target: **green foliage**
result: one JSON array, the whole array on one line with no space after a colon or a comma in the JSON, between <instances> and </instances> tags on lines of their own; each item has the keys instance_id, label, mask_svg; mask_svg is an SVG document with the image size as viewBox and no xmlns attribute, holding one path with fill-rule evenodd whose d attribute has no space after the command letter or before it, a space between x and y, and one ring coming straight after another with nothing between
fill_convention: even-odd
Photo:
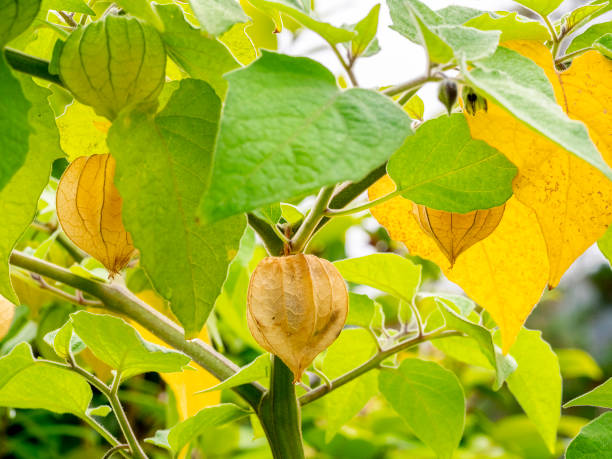
<instances>
[{"instance_id":1,"label":"green foliage","mask_svg":"<svg viewBox=\"0 0 612 459\"><path fill-rule=\"evenodd\" d=\"M517 0L517 2L534 11L544 16L548 15L552 12L561 4L563 0Z\"/></svg>"},{"instance_id":2,"label":"green foliage","mask_svg":"<svg viewBox=\"0 0 612 459\"><path fill-rule=\"evenodd\" d=\"M438 14L430 9L418 0L387 0L393 21L392 28L412 41L425 47L432 61L438 63L445 63L454 59L464 59L469 62L491 56L498 45L500 33L496 31L481 31L459 25L450 25Z\"/></svg>"},{"instance_id":3,"label":"green foliage","mask_svg":"<svg viewBox=\"0 0 612 459\"><path fill-rule=\"evenodd\" d=\"M351 56L356 57L362 55L366 57L371 54L368 51L375 39L378 27L379 20L380 4L376 4L363 19L356 24L353 29L356 33L356 35L351 41Z\"/></svg>"},{"instance_id":4,"label":"green foliage","mask_svg":"<svg viewBox=\"0 0 612 459\"><path fill-rule=\"evenodd\" d=\"M196 337L204 324L225 281L229 264L236 254L246 224L243 216L237 216L208 226L196 221L196 210L198 199L206 187L208 174L210 170L220 108L220 102L211 87L202 81L188 79L182 81L180 87L174 92L165 108L154 118L138 112L127 114L114 124L109 134L108 144L117 161L116 184L126 202L123 211L123 219L143 257L143 265L157 291L170 302L173 311L184 327L187 336ZM143 157L139 154L143 144L148 146L147 154ZM132 174L136 169L145 170L146 174ZM200 104L190 104L193 99L201 100Z\"/></svg>"},{"instance_id":5,"label":"green foliage","mask_svg":"<svg viewBox=\"0 0 612 459\"><path fill-rule=\"evenodd\" d=\"M238 4L238 3L232 0L189 0L192 10L205 31L213 35L219 35L229 30L234 24L244 22L248 19Z\"/></svg>"},{"instance_id":6,"label":"green foliage","mask_svg":"<svg viewBox=\"0 0 612 459\"><path fill-rule=\"evenodd\" d=\"M12 352L0 359L0 406L16 408L41 408L57 413L70 413L80 417L84 417L92 397L92 391L85 379L69 370L48 363L35 360L29 345L24 342L14 348Z\"/></svg>"},{"instance_id":7,"label":"green foliage","mask_svg":"<svg viewBox=\"0 0 612 459\"><path fill-rule=\"evenodd\" d=\"M421 281L421 267L402 257L394 254L375 254L362 257L338 261L333 264L347 281L370 286L391 294L404 301L411 302Z\"/></svg>"},{"instance_id":8,"label":"green foliage","mask_svg":"<svg viewBox=\"0 0 612 459\"><path fill-rule=\"evenodd\" d=\"M610 263L612 263L612 226L606 232L602 238L598 242L598 246L602 253L607 258Z\"/></svg>"},{"instance_id":9,"label":"green foliage","mask_svg":"<svg viewBox=\"0 0 612 459\"><path fill-rule=\"evenodd\" d=\"M454 374L435 363L416 359L404 359L398 369L382 369L379 376L379 386L382 393L394 409L408 424L417 437L437 453L439 458L451 458L454 451L459 444L463 432L465 419L465 402L463 390L457 378Z\"/></svg>"},{"instance_id":10,"label":"green foliage","mask_svg":"<svg viewBox=\"0 0 612 459\"><path fill-rule=\"evenodd\" d=\"M500 42L512 40L535 40L542 41L550 38L550 33L546 27L539 21L535 21L520 15L515 12L507 12L493 13L489 12L469 19L464 25L469 27L473 27L480 30L497 30L501 31Z\"/></svg>"},{"instance_id":11,"label":"green foliage","mask_svg":"<svg viewBox=\"0 0 612 459\"><path fill-rule=\"evenodd\" d=\"M516 167L501 153L483 141L472 139L465 117L461 114L454 114L450 116L443 116L426 122L417 130L415 135L408 138L402 146L390 159L388 165L388 173L402 192L402 196L415 202L436 209L452 212L466 213L474 210L490 208L503 204L512 194L512 181L517 172Z\"/></svg>"},{"instance_id":12,"label":"green foliage","mask_svg":"<svg viewBox=\"0 0 612 459\"><path fill-rule=\"evenodd\" d=\"M345 180L360 180L371 169L385 161L410 133L409 118L396 106L379 94L364 89L339 90L331 73L321 65L309 59L264 52L263 56L247 68L234 72L227 76L230 86L218 137L210 186L202 201L201 210L203 221L214 221L242 212L251 210L283 200L289 200L315 191L323 186Z\"/></svg>"},{"instance_id":13,"label":"green foliage","mask_svg":"<svg viewBox=\"0 0 612 459\"><path fill-rule=\"evenodd\" d=\"M588 424L581 430L579 434L570 444L567 449L565 458L570 459L597 459L605 457L609 455L611 446L610 437L610 433L612 430L612 412L606 412Z\"/></svg>"},{"instance_id":14,"label":"green foliage","mask_svg":"<svg viewBox=\"0 0 612 459\"><path fill-rule=\"evenodd\" d=\"M4 215L3 222L0 226L0 294L13 302L17 303L17 299L10 283L8 262L11 252L18 240L31 223L37 210L39 196L47 184L53 161L62 155L59 145L59 134L54 121L54 115L48 103L50 91L35 84L30 77L21 76L19 80L30 107L27 115L32 131L28 133L28 140L24 141L28 149L24 165L15 174L0 192L0 212ZM11 106L19 104L14 92L10 98L1 100L11 100ZM12 132L19 133L21 128Z\"/></svg>"},{"instance_id":15,"label":"green foliage","mask_svg":"<svg viewBox=\"0 0 612 459\"><path fill-rule=\"evenodd\" d=\"M325 397L327 423L325 437L326 442L331 441L340 428L358 414L368 402L377 392L377 372L372 371L346 384L329 394ZM334 343L327 349L322 365L322 369L325 375L331 380L362 364L376 353L376 344L368 331L363 329L345 329Z\"/></svg>"},{"instance_id":16,"label":"green foliage","mask_svg":"<svg viewBox=\"0 0 612 459\"><path fill-rule=\"evenodd\" d=\"M509 353L516 359L517 368L507 379L508 387L525 412L535 425L550 451L554 451L558 425L560 420L561 394L562 381L558 359L548 343L541 338L541 331L522 329L516 341Z\"/></svg>"},{"instance_id":17,"label":"green foliage","mask_svg":"<svg viewBox=\"0 0 612 459\"><path fill-rule=\"evenodd\" d=\"M227 83L223 77L224 74L239 67L239 65L226 47L217 40L203 36L200 30L196 29L187 22L180 7L176 5L156 5L156 10L165 26L161 35L168 54L180 67L192 77L205 81L211 85L220 98L224 98L227 88Z\"/></svg>"},{"instance_id":18,"label":"green foliage","mask_svg":"<svg viewBox=\"0 0 612 459\"><path fill-rule=\"evenodd\" d=\"M0 17L0 48L20 34L25 31L35 18L41 6L41 0L0 0L0 10L2 14Z\"/></svg>"},{"instance_id":19,"label":"green foliage","mask_svg":"<svg viewBox=\"0 0 612 459\"><path fill-rule=\"evenodd\" d=\"M155 437L146 440L158 446L171 450L174 454L178 454L188 443L212 428L221 426L232 421L238 420L249 415L249 412L233 404L228 403L202 409L194 416L176 425L168 430L156 432Z\"/></svg>"},{"instance_id":20,"label":"green foliage","mask_svg":"<svg viewBox=\"0 0 612 459\"><path fill-rule=\"evenodd\" d=\"M612 32L612 21L600 23L593 25L580 34L575 36L569 45L566 51L567 54L586 48L592 47L595 42L605 35Z\"/></svg>"},{"instance_id":21,"label":"green foliage","mask_svg":"<svg viewBox=\"0 0 612 459\"><path fill-rule=\"evenodd\" d=\"M564 408L575 406L589 405L612 409L612 379L608 379L607 381L591 391L576 398L564 404Z\"/></svg>"},{"instance_id":22,"label":"green foliage","mask_svg":"<svg viewBox=\"0 0 612 459\"><path fill-rule=\"evenodd\" d=\"M583 350L579 349L566 348L564 349L556 349L555 351L558 357L561 371L563 378L572 378L587 377L593 380L600 380L603 376L602 370L592 356Z\"/></svg>"},{"instance_id":23,"label":"green foliage","mask_svg":"<svg viewBox=\"0 0 612 459\"><path fill-rule=\"evenodd\" d=\"M121 319L107 315L93 314L85 311L81 311L71 315L71 320L75 332L96 357L110 366L117 371L121 379L124 380L139 374L152 371L172 373L182 371L190 361L188 357L180 353L143 340L136 330Z\"/></svg>"},{"instance_id":24,"label":"green foliage","mask_svg":"<svg viewBox=\"0 0 612 459\"><path fill-rule=\"evenodd\" d=\"M463 74L469 83L486 97L494 101L531 128L600 170L612 180L612 170L603 160L590 139L587 130L582 123L571 120L555 102L551 87L543 71L530 60L507 48L498 48L493 56L475 63L473 70L468 71L466 65L462 65Z\"/></svg>"},{"instance_id":25,"label":"green foliage","mask_svg":"<svg viewBox=\"0 0 612 459\"><path fill-rule=\"evenodd\" d=\"M68 361L70 357L76 355L86 347L84 342L74 333L72 322L68 321L60 328L50 332L45 335L44 340L51 346L52 346L56 354L61 358Z\"/></svg>"},{"instance_id":26,"label":"green foliage","mask_svg":"<svg viewBox=\"0 0 612 459\"><path fill-rule=\"evenodd\" d=\"M204 390L203 393L225 389L230 389L237 386L266 378L270 375L271 366L270 355L266 353L259 356L247 365L246 365L233 375L220 383Z\"/></svg>"}]
</instances>

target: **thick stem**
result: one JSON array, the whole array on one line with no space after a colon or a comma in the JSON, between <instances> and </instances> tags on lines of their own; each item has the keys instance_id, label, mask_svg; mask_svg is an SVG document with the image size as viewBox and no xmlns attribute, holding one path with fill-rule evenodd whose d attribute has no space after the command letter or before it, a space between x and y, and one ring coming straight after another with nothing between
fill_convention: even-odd
<instances>
[{"instance_id":1,"label":"thick stem","mask_svg":"<svg viewBox=\"0 0 612 459\"><path fill-rule=\"evenodd\" d=\"M111 389L108 395L109 402L121 429L133 455L138 458L143 459L147 459L147 456L139 442L133 430L125 412L118 396L118 390L121 378L120 374L116 372Z\"/></svg>"},{"instance_id":2,"label":"thick stem","mask_svg":"<svg viewBox=\"0 0 612 459\"><path fill-rule=\"evenodd\" d=\"M28 74L35 77L49 81L58 85L63 86L63 84L58 75L54 75L49 72L49 61L37 58L10 48L5 48L4 53L7 63L14 69L20 72Z\"/></svg>"},{"instance_id":3,"label":"thick stem","mask_svg":"<svg viewBox=\"0 0 612 459\"><path fill-rule=\"evenodd\" d=\"M293 383L294 376L291 370L278 357L274 356L270 378L270 391L264 396L260 409L260 419L270 445L274 459L304 459L301 428L301 414L299 404L297 400Z\"/></svg>"},{"instance_id":4,"label":"thick stem","mask_svg":"<svg viewBox=\"0 0 612 459\"><path fill-rule=\"evenodd\" d=\"M261 238L269 254L275 256L283 254L284 245L284 241L279 237L271 226L264 220L251 213L247 214L248 223L257 233Z\"/></svg>"},{"instance_id":5,"label":"thick stem","mask_svg":"<svg viewBox=\"0 0 612 459\"><path fill-rule=\"evenodd\" d=\"M122 445L105 427L100 424L93 418L89 416L85 416L83 419L91 428L97 432L114 448L118 448L122 446ZM120 450L121 453L124 457L129 458L131 457L126 451Z\"/></svg>"},{"instance_id":6,"label":"thick stem","mask_svg":"<svg viewBox=\"0 0 612 459\"><path fill-rule=\"evenodd\" d=\"M425 75L398 85L394 86L382 91L382 93L390 97L397 95L416 88L419 88L428 82L436 81L440 81L442 79L440 76L432 75Z\"/></svg>"},{"instance_id":7,"label":"thick stem","mask_svg":"<svg viewBox=\"0 0 612 459\"><path fill-rule=\"evenodd\" d=\"M66 269L36 258L29 256L17 251L13 251L10 261L13 265L55 280L83 291L101 300L108 309L133 319L169 345L191 357L194 361L219 379L224 380L236 373L239 367L201 340L185 340L183 329L165 316L137 298L125 289L78 276ZM252 407L257 408L265 389L258 384L248 384L236 387L235 391L245 399Z\"/></svg>"}]
</instances>

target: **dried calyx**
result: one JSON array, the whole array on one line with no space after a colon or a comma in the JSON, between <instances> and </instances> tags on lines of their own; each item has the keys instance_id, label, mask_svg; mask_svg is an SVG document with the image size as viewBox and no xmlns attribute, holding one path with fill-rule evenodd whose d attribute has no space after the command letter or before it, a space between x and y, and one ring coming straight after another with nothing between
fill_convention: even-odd
<instances>
[{"instance_id":1,"label":"dried calyx","mask_svg":"<svg viewBox=\"0 0 612 459\"><path fill-rule=\"evenodd\" d=\"M261 261L252 275L248 291L247 312L247 322L252 335L263 348L279 357L294 373L294 382L299 381L303 372L320 352L324 350L337 338L345 323L348 312L348 295L346 285L339 272L330 262L312 255L297 254L283 257L267 257Z\"/></svg>"},{"instance_id":2,"label":"dried calyx","mask_svg":"<svg viewBox=\"0 0 612 459\"><path fill-rule=\"evenodd\" d=\"M490 235L499 224L504 212L505 204L490 209L478 210L463 214L432 209L424 206L413 203L413 214L421 228L436 241L437 245L448 259L452 266L459 255L473 245Z\"/></svg>"},{"instance_id":3,"label":"dried calyx","mask_svg":"<svg viewBox=\"0 0 612 459\"><path fill-rule=\"evenodd\" d=\"M102 263L107 269L112 277L127 265L135 249L130 235L124 228L121 217L122 200L114 183L115 161L110 154L80 157L71 163L62 176L58 185L56 203L58 219L65 233L77 246Z\"/></svg>"}]
</instances>

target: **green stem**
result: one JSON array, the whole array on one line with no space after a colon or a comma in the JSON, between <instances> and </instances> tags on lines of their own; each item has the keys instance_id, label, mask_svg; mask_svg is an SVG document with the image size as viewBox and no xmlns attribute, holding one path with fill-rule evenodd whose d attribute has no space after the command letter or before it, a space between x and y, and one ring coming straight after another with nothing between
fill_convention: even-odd
<instances>
[{"instance_id":1,"label":"green stem","mask_svg":"<svg viewBox=\"0 0 612 459\"><path fill-rule=\"evenodd\" d=\"M442 78L436 75L425 75L420 77L392 87L382 91L382 93L390 97L397 95L416 88L419 88L428 82L436 81L440 81Z\"/></svg>"},{"instance_id":2,"label":"green stem","mask_svg":"<svg viewBox=\"0 0 612 459\"><path fill-rule=\"evenodd\" d=\"M565 55L555 59L555 64L562 64L575 58L594 48L590 47L587 47L589 48L584 48Z\"/></svg>"},{"instance_id":3,"label":"green stem","mask_svg":"<svg viewBox=\"0 0 612 459\"><path fill-rule=\"evenodd\" d=\"M83 419L90 427L101 435L113 448L117 448L123 445L103 426L90 416L85 416ZM125 457L128 458L132 457L126 452L121 450L121 454Z\"/></svg>"},{"instance_id":4,"label":"green stem","mask_svg":"<svg viewBox=\"0 0 612 459\"><path fill-rule=\"evenodd\" d=\"M219 379L224 380L235 374L240 368L209 345L198 339L186 341L184 337L184 330L172 321L136 297L126 289L118 286L103 283L76 275L66 269L36 258L29 256L14 250L9 261L13 265L55 280L83 291L101 300L108 309L133 319L169 345L189 356L192 360ZM261 385L255 383L238 386L234 390L256 409L265 390Z\"/></svg>"},{"instance_id":5,"label":"green stem","mask_svg":"<svg viewBox=\"0 0 612 459\"><path fill-rule=\"evenodd\" d=\"M347 209L342 209L338 210L334 209L327 209L324 214L325 216L330 217L344 216L359 212L364 211L383 203L393 198L401 195L402 190L397 190L393 192L372 201L370 201L362 205Z\"/></svg>"},{"instance_id":6,"label":"green stem","mask_svg":"<svg viewBox=\"0 0 612 459\"><path fill-rule=\"evenodd\" d=\"M330 186L321 189L314 205L300 226L291 242L291 249L292 253L298 253L303 252L315 231L315 230L321 221L333 195L335 186Z\"/></svg>"},{"instance_id":7,"label":"green stem","mask_svg":"<svg viewBox=\"0 0 612 459\"><path fill-rule=\"evenodd\" d=\"M354 61L348 64L338 49L336 45L330 44L331 48L346 72L354 88L359 86L352 68L354 63Z\"/></svg>"},{"instance_id":8,"label":"green stem","mask_svg":"<svg viewBox=\"0 0 612 459\"><path fill-rule=\"evenodd\" d=\"M133 430L125 412L118 396L118 390L121 379L119 372L116 372L114 378L108 397L109 402L121 429L133 455L141 459L147 459L147 456L139 442Z\"/></svg>"},{"instance_id":9,"label":"green stem","mask_svg":"<svg viewBox=\"0 0 612 459\"><path fill-rule=\"evenodd\" d=\"M300 405L305 405L346 384L354 379L371 370L379 367L382 362L389 357L401 351L409 348L423 342L447 337L460 335L462 333L455 331L442 330L438 330L401 342L378 353L366 362L341 376L331 381L329 385L325 384L317 387L299 398Z\"/></svg>"},{"instance_id":10,"label":"green stem","mask_svg":"<svg viewBox=\"0 0 612 459\"><path fill-rule=\"evenodd\" d=\"M43 60L10 48L5 48L4 53L7 63L17 71L28 74L35 77L49 81L63 87L62 82L58 75L51 74L49 70L49 61Z\"/></svg>"},{"instance_id":11,"label":"green stem","mask_svg":"<svg viewBox=\"0 0 612 459\"><path fill-rule=\"evenodd\" d=\"M262 424L272 451L273 459L304 459L304 455L302 439L300 406L297 400L293 383L294 376L290 369L278 357L274 356L270 378L270 390L263 398L260 410Z\"/></svg>"},{"instance_id":12,"label":"green stem","mask_svg":"<svg viewBox=\"0 0 612 459\"><path fill-rule=\"evenodd\" d=\"M261 238L269 254L276 256L283 254L284 244L283 240L279 237L271 226L264 220L251 213L247 214L248 223L257 233Z\"/></svg>"}]
</instances>

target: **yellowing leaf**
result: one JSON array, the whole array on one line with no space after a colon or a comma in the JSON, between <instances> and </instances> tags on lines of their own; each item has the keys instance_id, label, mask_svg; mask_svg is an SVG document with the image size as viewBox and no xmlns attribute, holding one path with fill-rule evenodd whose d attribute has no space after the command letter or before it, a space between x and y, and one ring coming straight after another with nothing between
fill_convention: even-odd
<instances>
[{"instance_id":1,"label":"yellowing leaf","mask_svg":"<svg viewBox=\"0 0 612 459\"><path fill-rule=\"evenodd\" d=\"M574 260L603 235L612 221L612 182L596 169L528 128L503 109L490 103L488 112L480 111L474 116L466 115L473 137L485 141L505 154L519 168L519 173L513 184L515 197L535 212L547 245L550 270L548 282L551 287L555 287ZM569 70L560 74L555 73L551 55L547 48L536 42L508 42L504 45L531 59L544 69L553 86L558 103L563 107L570 118L582 121L587 125L591 137L606 162L612 164L612 63L597 52L589 52L575 59Z\"/></svg>"},{"instance_id":2,"label":"yellowing leaf","mask_svg":"<svg viewBox=\"0 0 612 459\"><path fill-rule=\"evenodd\" d=\"M428 259L438 264L449 279L462 287L466 294L488 311L501 329L504 353L509 350L531 310L538 301L547 282L548 263L546 249L535 214L514 197L507 201L504 214L497 228L486 238L465 250L457 259L451 269L445 254L431 237L422 230L412 213L413 202L400 197L396 197L371 209L372 214L388 231L392 239L403 242L411 253ZM395 186L389 177L384 177L369 188L369 196L372 201L395 190Z\"/></svg>"},{"instance_id":3,"label":"yellowing leaf","mask_svg":"<svg viewBox=\"0 0 612 459\"><path fill-rule=\"evenodd\" d=\"M75 101L71 105L67 106L65 112L55 120L60 132L60 142L62 150L68 155L68 160L71 161L81 156L87 156L108 153L108 148L106 144L106 134L111 124L106 118L96 115L93 108Z\"/></svg>"},{"instance_id":4,"label":"yellowing leaf","mask_svg":"<svg viewBox=\"0 0 612 459\"><path fill-rule=\"evenodd\" d=\"M0 294L0 340L6 336L11 326L14 314L15 307L12 303L2 296Z\"/></svg>"},{"instance_id":5,"label":"yellowing leaf","mask_svg":"<svg viewBox=\"0 0 612 459\"><path fill-rule=\"evenodd\" d=\"M193 416L204 407L220 404L220 391L197 394L195 393L219 383L219 381L207 371L192 363L196 370L185 370L179 373L165 373L160 375L174 393L177 403L177 408L181 421ZM146 290L136 294L139 298L164 314L171 314L167 304L153 290ZM133 323L132 325L137 329L144 339L153 343L165 346L166 344L142 326ZM211 343L205 327L203 328L198 338L206 342Z\"/></svg>"}]
</instances>

